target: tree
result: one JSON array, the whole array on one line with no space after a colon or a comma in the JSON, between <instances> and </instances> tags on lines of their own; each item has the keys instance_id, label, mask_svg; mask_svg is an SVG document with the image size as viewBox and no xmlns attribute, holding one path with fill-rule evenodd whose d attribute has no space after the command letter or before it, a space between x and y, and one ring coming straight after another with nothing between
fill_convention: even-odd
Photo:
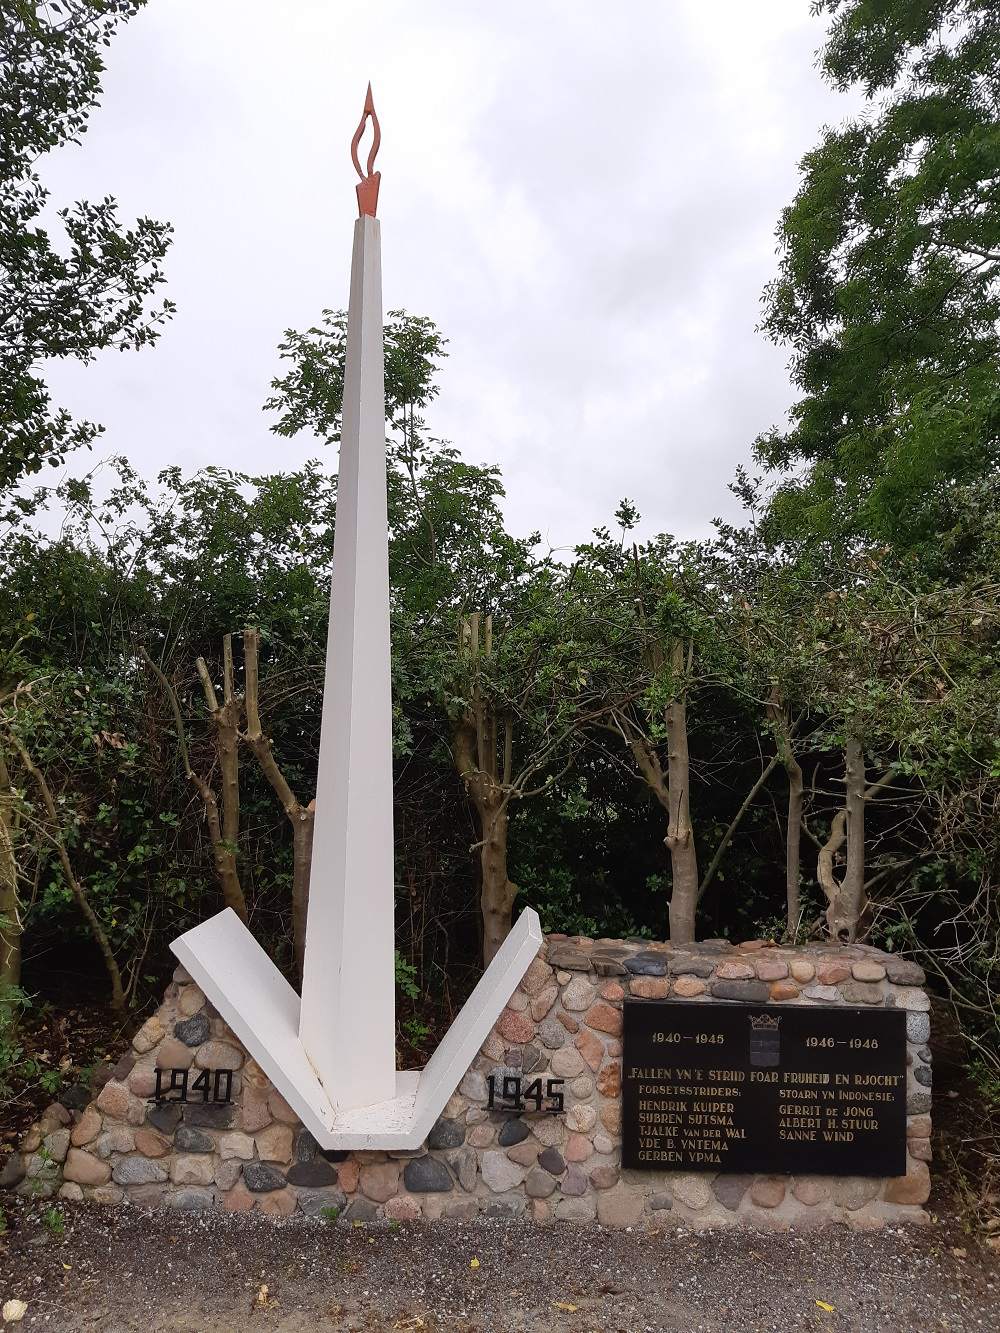
<instances>
[{"instance_id":1,"label":"tree","mask_svg":"<svg viewBox=\"0 0 1000 1333\"><path fill-rule=\"evenodd\" d=\"M164 280L161 264L170 242L170 225L142 217L129 229L121 223L114 198L77 202L58 213L65 235L56 240L37 222L49 197L36 168L38 157L60 146L78 142L99 99L103 54L120 26L134 16L145 0L64 0L58 5L12 0L5 8L0 43L0 385L0 493L49 464L56 465L72 450L91 443L103 428L87 421L74 421L65 409L54 410L37 366L45 359L72 357L87 363L105 348L132 349L153 342L174 308L169 300L152 306L149 299Z\"/></svg>"},{"instance_id":2,"label":"tree","mask_svg":"<svg viewBox=\"0 0 1000 1333\"><path fill-rule=\"evenodd\" d=\"M802 393L786 430L775 430L756 442L758 460L784 476L771 504L771 526L782 535L885 542L921 553L936 569L965 551L967 530L994 526L989 506L965 498L982 494L984 476L995 491L1000 433L1000 181L996 168L1000 147L1000 29L994 0L815 0L814 10L834 16L820 66L835 87L861 86L872 107L839 129L829 130L802 163L802 185L779 225L780 274L765 292L764 331L791 349L792 378Z\"/></svg>"}]
</instances>

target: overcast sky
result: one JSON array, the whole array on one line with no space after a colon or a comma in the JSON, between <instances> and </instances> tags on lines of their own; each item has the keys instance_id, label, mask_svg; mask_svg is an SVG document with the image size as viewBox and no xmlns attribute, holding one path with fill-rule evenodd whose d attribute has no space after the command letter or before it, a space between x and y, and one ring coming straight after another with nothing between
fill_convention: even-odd
<instances>
[{"instance_id":1,"label":"overcast sky","mask_svg":"<svg viewBox=\"0 0 1000 1333\"><path fill-rule=\"evenodd\" d=\"M726 485L757 434L782 418L792 398L783 352L755 333L762 285L775 273L774 224L796 189L798 159L851 108L821 82L814 65L823 30L804 0L638 0L616 6L591 0L509 0L152 0L109 50L104 100L81 147L62 150L43 169L56 203L114 193L127 219L141 213L173 222L177 234L168 258L169 293L179 310L154 350L105 356L92 366L56 365L48 375L57 401L107 427L99 453L122 452L147 475L173 462L188 471L209 463L253 471L286 470L317 454L333 470L337 460L312 439L277 440L262 410L283 329L310 326L324 307L346 305L355 196L349 145L371 77L381 128L384 305L431 316L451 341L430 425L474 462L500 463L506 483L508 520L518 534L537 529L557 548L582 540L627 496L639 504L645 532L704 533L715 515L735 512Z\"/></svg>"}]
</instances>

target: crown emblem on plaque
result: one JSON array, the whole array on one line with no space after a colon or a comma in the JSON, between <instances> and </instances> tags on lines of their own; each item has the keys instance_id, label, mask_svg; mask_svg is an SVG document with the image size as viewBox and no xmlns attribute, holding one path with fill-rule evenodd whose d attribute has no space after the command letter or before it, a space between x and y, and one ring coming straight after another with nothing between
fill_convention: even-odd
<instances>
[{"instance_id":1,"label":"crown emblem on plaque","mask_svg":"<svg viewBox=\"0 0 1000 1333\"><path fill-rule=\"evenodd\" d=\"M750 1016L749 1020L751 1028L757 1031L777 1031L781 1021L781 1017L763 1014L756 1016Z\"/></svg>"}]
</instances>

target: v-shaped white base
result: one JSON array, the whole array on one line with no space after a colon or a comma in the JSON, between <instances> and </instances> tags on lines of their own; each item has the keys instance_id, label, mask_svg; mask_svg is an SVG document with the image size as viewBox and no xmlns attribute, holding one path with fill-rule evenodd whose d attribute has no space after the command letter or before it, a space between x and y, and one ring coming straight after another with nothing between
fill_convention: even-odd
<instances>
[{"instance_id":1,"label":"v-shaped white base","mask_svg":"<svg viewBox=\"0 0 1000 1333\"><path fill-rule=\"evenodd\" d=\"M396 1096L391 1100L360 1108L334 1108L299 1039L300 999L234 912L229 908L173 941L171 949L324 1150L406 1150L421 1146L543 943L537 912L526 908L424 1070L396 1072ZM341 1057L350 1061L350 1050Z\"/></svg>"}]
</instances>

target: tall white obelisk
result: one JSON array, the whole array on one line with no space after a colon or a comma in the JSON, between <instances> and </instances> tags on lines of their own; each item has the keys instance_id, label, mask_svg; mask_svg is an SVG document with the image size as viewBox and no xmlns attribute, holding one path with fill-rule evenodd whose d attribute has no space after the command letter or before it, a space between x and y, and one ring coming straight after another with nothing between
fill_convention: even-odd
<instances>
[{"instance_id":1,"label":"tall white obelisk","mask_svg":"<svg viewBox=\"0 0 1000 1333\"><path fill-rule=\"evenodd\" d=\"M392 728L380 225L375 215L380 174L371 171L381 138L369 84L362 120L352 143L352 156L361 181L357 188L359 212L354 231L331 598L300 1022L301 1042L335 1109L366 1106L395 1097L394 878ZM369 118L375 134L364 175L358 162L357 147Z\"/></svg>"},{"instance_id":2,"label":"tall white obelisk","mask_svg":"<svg viewBox=\"0 0 1000 1333\"><path fill-rule=\"evenodd\" d=\"M324 1149L413 1150L423 1143L543 942L537 913L526 908L422 1072L395 1070L394 902L388 548L379 222L375 218L380 177L372 168L381 137L369 87L364 112L352 143L360 217L355 223L330 615L302 995L301 1000L234 911L225 909L172 942L176 956ZM370 119L374 136L364 173L358 161L358 145Z\"/></svg>"}]
</instances>

